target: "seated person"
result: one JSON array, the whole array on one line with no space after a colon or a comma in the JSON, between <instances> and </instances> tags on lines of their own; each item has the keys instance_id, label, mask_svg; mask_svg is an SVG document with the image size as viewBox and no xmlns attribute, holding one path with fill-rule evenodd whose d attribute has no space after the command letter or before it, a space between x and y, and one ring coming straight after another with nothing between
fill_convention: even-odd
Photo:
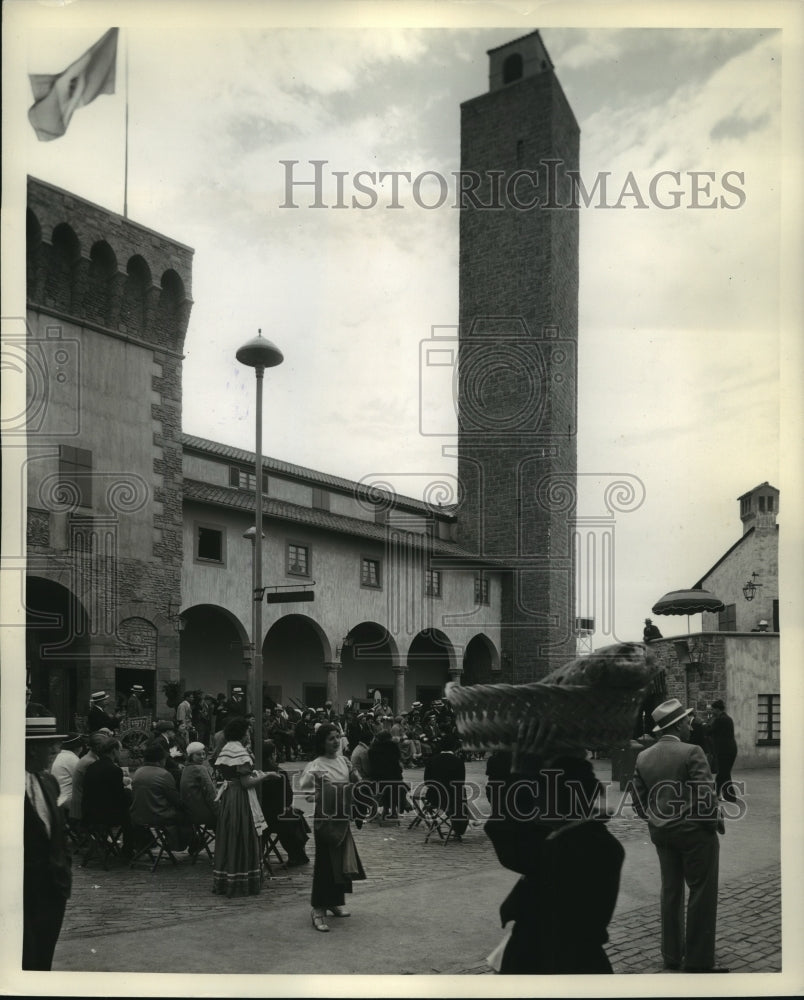
<instances>
[{"instance_id":1,"label":"seated person","mask_svg":"<svg viewBox=\"0 0 804 1000\"><path fill-rule=\"evenodd\" d=\"M214 830L219 812L219 804L210 766L206 763L206 751L203 743L195 741L189 744L186 750L186 763L181 773L180 782L180 800L189 819L193 824L203 825Z\"/></svg>"},{"instance_id":2,"label":"seated person","mask_svg":"<svg viewBox=\"0 0 804 1000\"><path fill-rule=\"evenodd\" d=\"M259 789L263 814L267 825L267 832L278 834L279 843L287 853L287 866L297 866L307 864L309 859L304 848L309 837L310 828L301 810L293 808L293 792L290 779L286 772L277 766L276 755L276 747L271 740L263 742L263 770L279 773L283 781L267 781L262 783Z\"/></svg>"},{"instance_id":3,"label":"seated person","mask_svg":"<svg viewBox=\"0 0 804 1000\"><path fill-rule=\"evenodd\" d=\"M132 825L129 811L132 797L130 788L131 780L125 776L120 766L121 744L116 738L106 737L97 750L98 759L89 766L84 774L82 812L84 824L90 827L121 827L123 831L123 856L130 856L132 852Z\"/></svg>"},{"instance_id":4,"label":"seated person","mask_svg":"<svg viewBox=\"0 0 804 1000\"><path fill-rule=\"evenodd\" d=\"M69 809L69 818L71 823L79 827L83 821L83 788L85 775L88 768L99 759L98 751L107 738L107 733L95 732L88 737L86 753L80 757L72 775L72 791ZM112 735L109 729L108 736Z\"/></svg>"},{"instance_id":5,"label":"seated person","mask_svg":"<svg viewBox=\"0 0 804 1000\"><path fill-rule=\"evenodd\" d=\"M396 819L400 810L407 810L406 795L407 787L403 780L399 746L393 739L389 730L382 729L375 737L368 751L368 766L372 781L376 787L378 797L383 810L382 817Z\"/></svg>"},{"instance_id":6,"label":"seated person","mask_svg":"<svg viewBox=\"0 0 804 1000\"><path fill-rule=\"evenodd\" d=\"M165 759L164 768L172 775L177 791L180 783L180 769L177 761L171 751L175 748L181 749L177 740L175 727L173 723L166 721L160 721L155 724L153 742L164 747L165 753Z\"/></svg>"},{"instance_id":7,"label":"seated person","mask_svg":"<svg viewBox=\"0 0 804 1000\"><path fill-rule=\"evenodd\" d=\"M131 821L135 826L144 827L155 826L165 828L168 833L168 841L172 849L181 850L190 842L192 835L191 825L182 805L175 781L165 768L166 751L163 744L154 742L146 747L143 756L144 763L135 771L132 781Z\"/></svg>"},{"instance_id":8,"label":"seated person","mask_svg":"<svg viewBox=\"0 0 804 1000\"><path fill-rule=\"evenodd\" d=\"M465 769L464 761L456 755L458 740L454 734L446 734L441 739L441 750L428 758L424 771L423 780L427 786L425 797L428 803L435 808L440 808L449 816L456 839L460 841L468 825L468 820L466 808Z\"/></svg>"}]
</instances>

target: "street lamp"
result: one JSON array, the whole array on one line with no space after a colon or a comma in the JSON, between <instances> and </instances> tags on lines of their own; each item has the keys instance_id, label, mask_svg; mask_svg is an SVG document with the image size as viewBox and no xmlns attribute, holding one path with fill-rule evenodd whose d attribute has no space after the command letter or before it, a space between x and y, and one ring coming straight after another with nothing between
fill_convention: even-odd
<instances>
[{"instance_id":1,"label":"street lamp","mask_svg":"<svg viewBox=\"0 0 804 1000\"><path fill-rule=\"evenodd\" d=\"M254 744L255 766L260 769L262 762L262 698L263 685L262 652L262 544L256 533L262 534L262 392L264 369L280 365L284 359L280 350L271 342L263 338L259 329L258 336L245 343L235 354L240 363L255 369L256 381L255 487L255 535L253 548L252 597L252 632L253 654L247 693L247 706L250 693L254 722Z\"/></svg>"}]
</instances>

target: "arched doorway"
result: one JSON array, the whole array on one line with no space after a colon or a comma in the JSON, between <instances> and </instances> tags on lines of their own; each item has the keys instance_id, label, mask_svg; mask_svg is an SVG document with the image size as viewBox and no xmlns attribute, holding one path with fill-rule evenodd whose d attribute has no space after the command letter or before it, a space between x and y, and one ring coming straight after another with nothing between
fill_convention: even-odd
<instances>
[{"instance_id":1,"label":"arched doorway","mask_svg":"<svg viewBox=\"0 0 804 1000\"><path fill-rule=\"evenodd\" d=\"M499 654L490 639L485 635L481 633L474 636L467 645L464 653L461 683L467 685L492 682L492 673L499 665Z\"/></svg>"},{"instance_id":2,"label":"arched doorway","mask_svg":"<svg viewBox=\"0 0 804 1000\"><path fill-rule=\"evenodd\" d=\"M238 619L228 611L217 605L197 605L182 612L181 618L185 625L180 635L180 685L183 689L199 689L214 696L222 692L228 697L234 684L245 684L246 670L244 659L244 644L246 640L246 633Z\"/></svg>"},{"instance_id":3,"label":"arched doorway","mask_svg":"<svg viewBox=\"0 0 804 1000\"><path fill-rule=\"evenodd\" d=\"M455 654L453 645L446 635L438 629L426 629L417 634L410 646L407 659L408 671L406 678L406 694L407 708L415 700L421 701L425 706L432 701L443 697L445 686L449 679L449 671L455 662Z\"/></svg>"},{"instance_id":4,"label":"arched doorway","mask_svg":"<svg viewBox=\"0 0 804 1000\"><path fill-rule=\"evenodd\" d=\"M77 728L76 715L86 716L90 691L89 624L86 610L76 596L62 585L41 577L29 576L26 581L26 670L32 693L31 700L47 707L56 717L59 731L69 731Z\"/></svg>"},{"instance_id":5,"label":"arched doorway","mask_svg":"<svg viewBox=\"0 0 804 1000\"><path fill-rule=\"evenodd\" d=\"M351 629L346 637L341 654L342 671L339 680L339 693L342 706L348 700L362 700L370 697L370 693L376 689L393 704L394 680L393 667L396 648L388 630L376 622L363 622Z\"/></svg>"},{"instance_id":6,"label":"arched doorway","mask_svg":"<svg viewBox=\"0 0 804 1000\"><path fill-rule=\"evenodd\" d=\"M278 620L268 631L263 644L263 691L267 703L283 704L291 703L299 707L323 707L326 696L326 681L324 666L329 645L318 623L304 615L290 614Z\"/></svg>"}]
</instances>

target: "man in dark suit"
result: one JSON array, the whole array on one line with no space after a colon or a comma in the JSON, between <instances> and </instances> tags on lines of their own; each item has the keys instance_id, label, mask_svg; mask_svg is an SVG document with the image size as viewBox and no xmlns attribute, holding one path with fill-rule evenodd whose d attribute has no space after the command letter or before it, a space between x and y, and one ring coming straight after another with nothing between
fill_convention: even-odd
<instances>
[{"instance_id":1,"label":"man in dark suit","mask_svg":"<svg viewBox=\"0 0 804 1000\"><path fill-rule=\"evenodd\" d=\"M661 873L661 894L662 952L665 969L692 972L725 972L729 971L715 966L715 943L717 908L719 848L718 832L722 832L713 776L701 747L690 743L690 709L685 709L677 699L669 699L652 711L657 742L637 755L634 776L635 808L648 823L650 836L658 855ZM690 889L684 929L684 883Z\"/></svg>"},{"instance_id":2,"label":"man in dark suit","mask_svg":"<svg viewBox=\"0 0 804 1000\"><path fill-rule=\"evenodd\" d=\"M442 808L450 818L456 840L461 840L468 826L465 792L465 765L462 759L457 756L458 740L454 734L448 733L441 740L441 751L427 759L422 780L427 784L426 799L433 806Z\"/></svg>"},{"instance_id":3,"label":"man in dark suit","mask_svg":"<svg viewBox=\"0 0 804 1000\"><path fill-rule=\"evenodd\" d=\"M101 690L91 694L90 705L87 722L88 732L91 733L95 732L102 728L107 728L113 731L118 730L120 720L115 716L109 715L105 710L104 706L109 700L109 696L106 691Z\"/></svg>"},{"instance_id":4,"label":"man in dark suit","mask_svg":"<svg viewBox=\"0 0 804 1000\"><path fill-rule=\"evenodd\" d=\"M121 827L123 832L123 857L130 857L133 852L131 820L130 816L131 792L126 786L126 780L120 765L121 744L117 739L107 737L98 750L98 759L87 768L84 778L82 815L85 825L92 827Z\"/></svg>"},{"instance_id":5,"label":"man in dark suit","mask_svg":"<svg viewBox=\"0 0 804 1000\"><path fill-rule=\"evenodd\" d=\"M144 764L136 770L132 779L131 822L136 827L148 827L153 826L165 828L169 834L170 844L173 849L182 850L192 840L192 827L188 816L181 802L179 791L173 778L165 769L166 754L163 745L155 742L146 746L143 755Z\"/></svg>"},{"instance_id":6,"label":"man in dark suit","mask_svg":"<svg viewBox=\"0 0 804 1000\"><path fill-rule=\"evenodd\" d=\"M707 728L715 758L716 772L716 791L724 800L734 802L736 798L732 782L731 771L736 759L737 751L733 720L726 714L724 701L718 699L712 702L711 708L712 714L712 719Z\"/></svg>"},{"instance_id":7,"label":"man in dark suit","mask_svg":"<svg viewBox=\"0 0 804 1000\"><path fill-rule=\"evenodd\" d=\"M25 755L26 787L24 802L23 936L22 969L27 970L50 971L72 883L71 861L63 812L57 805L59 790L58 782L47 771L52 764L64 735L56 733L56 720L52 717L26 718L26 751Z\"/></svg>"}]
</instances>

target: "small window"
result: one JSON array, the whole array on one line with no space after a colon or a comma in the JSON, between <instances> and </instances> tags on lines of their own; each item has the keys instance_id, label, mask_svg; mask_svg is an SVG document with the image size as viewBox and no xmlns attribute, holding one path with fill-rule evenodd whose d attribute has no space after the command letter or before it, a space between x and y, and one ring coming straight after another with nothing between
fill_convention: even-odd
<instances>
[{"instance_id":1,"label":"small window","mask_svg":"<svg viewBox=\"0 0 804 1000\"><path fill-rule=\"evenodd\" d=\"M479 605L489 605L489 586L488 579L481 576L476 576L474 583L475 603Z\"/></svg>"},{"instance_id":2,"label":"small window","mask_svg":"<svg viewBox=\"0 0 804 1000\"><path fill-rule=\"evenodd\" d=\"M767 499L767 512L773 512L774 508L774 498L770 496Z\"/></svg>"},{"instance_id":3,"label":"small window","mask_svg":"<svg viewBox=\"0 0 804 1000\"><path fill-rule=\"evenodd\" d=\"M225 563L225 534L223 528L207 525L195 524L195 561L221 564Z\"/></svg>"},{"instance_id":4,"label":"small window","mask_svg":"<svg viewBox=\"0 0 804 1000\"><path fill-rule=\"evenodd\" d=\"M724 610L718 613L718 630L724 632L732 632L736 631L736 604L725 605Z\"/></svg>"},{"instance_id":5,"label":"small window","mask_svg":"<svg viewBox=\"0 0 804 1000\"><path fill-rule=\"evenodd\" d=\"M361 586L371 588L380 589L382 584L381 575L381 564L379 560L368 558L362 558L361 563Z\"/></svg>"},{"instance_id":6,"label":"small window","mask_svg":"<svg viewBox=\"0 0 804 1000\"><path fill-rule=\"evenodd\" d=\"M751 507L751 497L749 496L741 499L741 506L740 513L742 517L750 513Z\"/></svg>"},{"instance_id":7,"label":"small window","mask_svg":"<svg viewBox=\"0 0 804 1000\"><path fill-rule=\"evenodd\" d=\"M374 523L383 525L388 523L388 508L383 504L376 504L374 512Z\"/></svg>"},{"instance_id":8,"label":"small window","mask_svg":"<svg viewBox=\"0 0 804 1000\"><path fill-rule=\"evenodd\" d=\"M759 512L765 512L765 501L767 499L763 496L758 497L758 504Z\"/></svg>"},{"instance_id":9,"label":"small window","mask_svg":"<svg viewBox=\"0 0 804 1000\"><path fill-rule=\"evenodd\" d=\"M312 507L319 510L328 511L330 510L330 495L328 491L317 487L314 487L312 491Z\"/></svg>"},{"instance_id":10,"label":"small window","mask_svg":"<svg viewBox=\"0 0 804 1000\"><path fill-rule=\"evenodd\" d=\"M759 694L758 699L757 722L757 745L780 745L780 694Z\"/></svg>"},{"instance_id":11,"label":"small window","mask_svg":"<svg viewBox=\"0 0 804 1000\"><path fill-rule=\"evenodd\" d=\"M59 449L59 474L61 482L65 484L68 490L76 496L78 506L92 508L92 454L90 450L63 445Z\"/></svg>"},{"instance_id":12,"label":"small window","mask_svg":"<svg viewBox=\"0 0 804 1000\"><path fill-rule=\"evenodd\" d=\"M523 59L521 54L517 53L513 53L506 57L503 63L503 83L506 84L513 82L521 78L523 74Z\"/></svg>"},{"instance_id":13,"label":"small window","mask_svg":"<svg viewBox=\"0 0 804 1000\"><path fill-rule=\"evenodd\" d=\"M309 546L303 545L296 543L287 543L287 575L310 577L310 551Z\"/></svg>"},{"instance_id":14,"label":"small window","mask_svg":"<svg viewBox=\"0 0 804 1000\"><path fill-rule=\"evenodd\" d=\"M247 490L254 492L256 481L256 473L247 469L236 466L230 466L230 485L240 489ZM268 477L267 473L262 473L262 494L268 495Z\"/></svg>"},{"instance_id":15,"label":"small window","mask_svg":"<svg viewBox=\"0 0 804 1000\"><path fill-rule=\"evenodd\" d=\"M442 590L441 571L433 570L427 570L425 573L425 593L427 596L442 597Z\"/></svg>"}]
</instances>

